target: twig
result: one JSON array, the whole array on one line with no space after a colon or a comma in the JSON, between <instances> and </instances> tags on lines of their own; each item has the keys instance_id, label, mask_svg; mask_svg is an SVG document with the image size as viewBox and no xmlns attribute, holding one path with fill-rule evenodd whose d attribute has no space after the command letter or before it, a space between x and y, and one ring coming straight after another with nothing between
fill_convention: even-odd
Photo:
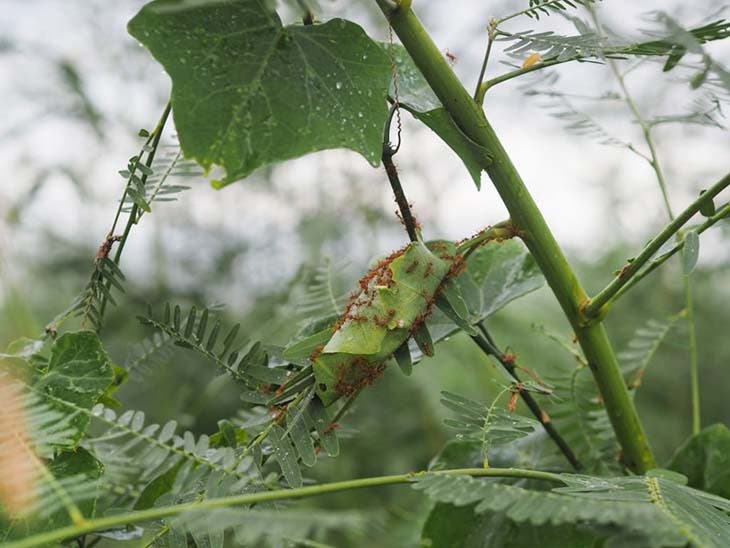
<instances>
[{"instance_id":1,"label":"twig","mask_svg":"<svg viewBox=\"0 0 730 548\"><path fill-rule=\"evenodd\" d=\"M398 148L393 148L389 140L390 124L393 116L393 112L397 110L398 106L396 102L391 108L391 113L385 131L383 144L382 161L392 189L394 194L395 199L400 211L400 214L411 242L418 241L418 225L412 214L411 209L400 182L396 167L392 159Z\"/></svg>"},{"instance_id":2,"label":"twig","mask_svg":"<svg viewBox=\"0 0 730 548\"><path fill-rule=\"evenodd\" d=\"M145 164L149 169L152 165L163 131L171 110L171 103L168 102L154 131L150 136L151 140L146 143L145 148L149 145L150 149ZM115 264L119 265L125 245L132 227L137 222L138 206L135 202L130 211L124 231L120 238L113 260ZM119 206L110 234L114 232L127 191L130 183L128 183ZM103 294L99 309L99 323L103 320L105 310L107 302L107 296ZM143 173L140 177L143 186L147 180L147 174ZM111 283L107 283L107 288L111 288ZM130 176L130 181L134 174L133 172ZM141 153L137 162L141 159Z\"/></svg>"},{"instance_id":3,"label":"twig","mask_svg":"<svg viewBox=\"0 0 730 548\"><path fill-rule=\"evenodd\" d=\"M493 44L496 34L498 22L493 18L491 18L487 29L488 35L488 42L476 86L474 94L474 100L480 104L483 102L483 98L482 85L486 70Z\"/></svg>"},{"instance_id":4,"label":"twig","mask_svg":"<svg viewBox=\"0 0 730 548\"><path fill-rule=\"evenodd\" d=\"M666 242L671 238L707 203L724 189L730 185L730 173L728 173L692 203L650 241L638 255L621 269L617 277L594 297L588 300L583 309L584 314L589 318L598 316L604 306L610 301L614 300L617 294L638 272L653 256L660 248Z\"/></svg>"},{"instance_id":5,"label":"twig","mask_svg":"<svg viewBox=\"0 0 730 548\"><path fill-rule=\"evenodd\" d=\"M37 546L54 545L65 539L76 537L85 533L109 529L128 524L146 522L179 515L187 512L238 506L245 506L265 502L300 499L337 492L380 486L412 483L415 479L429 475L446 476L501 477L533 479L561 484L565 483L561 475L542 471L511 468L472 468L433 471L413 472L395 475L364 478L288 489L250 493L178 504L89 519L79 524L67 526L29 536L22 539L5 544L5 548L31 548Z\"/></svg>"},{"instance_id":6,"label":"twig","mask_svg":"<svg viewBox=\"0 0 730 548\"><path fill-rule=\"evenodd\" d=\"M625 293L636 285L640 281L653 272L670 258L683 249L685 244L683 239L677 245L667 252L652 260L648 266L639 272L613 296L610 302L617 300ZM716 213L694 229L698 234L702 234L706 230L711 227L719 221L730 216L730 202L718 208Z\"/></svg>"}]
</instances>

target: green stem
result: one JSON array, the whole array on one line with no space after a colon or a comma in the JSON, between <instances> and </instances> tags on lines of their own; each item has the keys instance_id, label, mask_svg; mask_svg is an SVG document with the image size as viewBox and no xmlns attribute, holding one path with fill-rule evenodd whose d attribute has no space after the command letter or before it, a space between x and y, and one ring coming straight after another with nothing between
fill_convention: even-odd
<instances>
[{"instance_id":1,"label":"green stem","mask_svg":"<svg viewBox=\"0 0 730 548\"><path fill-rule=\"evenodd\" d=\"M457 253L465 252L469 253L484 243L495 240L504 239L509 239L515 236L515 232L510 219L491 226L472 237L460 242L457 246Z\"/></svg>"},{"instance_id":2,"label":"green stem","mask_svg":"<svg viewBox=\"0 0 730 548\"><path fill-rule=\"evenodd\" d=\"M629 468L640 473L655 467L655 461L604 328L600 321L589 322L580 309L588 298L516 169L481 109L454 74L412 10L403 8L392 9L386 0L375 0L386 16L412 58L439 99L466 136L485 149L482 166L487 172L510 213L513 224L535 259L573 328L601 391L602 398L623 451L625 462Z\"/></svg>"},{"instance_id":3,"label":"green stem","mask_svg":"<svg viewBox=\"0 0 730 548\"><path fill-rule=\"evenodd\" d=\"M514 70L486 81L481 84L476 99L479 104L483 103L484 97L487 91L494 86L525 74L567 62L575 59L565 60L559 60L556 58L540 62L525 68L522 68Z\"/></svg>"},{"instance_id":4,"label":"green stem","mask_svg":"<svg viewBox=\"0 0 730 548\"><path fill-rule=\"evenodd\" d=\"M478 78L474 94L474 100L478 103L482 104L483 98L482 85L488 63L493 45L498 23L493 19L489 20L488 35L488 41L479 75Z\"/></svg>"},{"instance_id":5,"label":"green stem","mask_svg":"<svg viewBox=\"0 0 730 548\"><path fill-rule=\"evenodd\" d=\"M669 251L652 260L649 265L634 276L610 299L609 305L618 299L640 281L653 272L678 252L684 248L684 239ZM694 229L698 234L702 234L706 230L721 220L730 216L730 202L718 208L716 214L710 217L703 223Z\"/></svg>"},{"instance_id":6,"label":"green stem","mask_svg":"<svg viewBox=\"0 0 730 548\"><path fill-rule=\"evenodd\" d=\"M590 317L599 315L606 304L613 300L621 289L638 273L642 266L648 262L664 243L677 234L682 227L709 201L730 185L730 172L694 201L650 241L636 257L622 268L616 278L587 303L584 308L585 314Z\"/></svg>"},{"instance_id":7,"label":"green stem","mask_svg":"<svg viewBox=\"0 0 730 548\"><path fill-rule=\"evenodd\" d=\"M699 377L696 338L696 334L694 318L691 276L687 275L684 278L685 304L689 335L690 370L691 386L692 420L692 428L693 434L698 434L701 429L700 394L699 383Z\"/></svg>"},{"instance_id":8,"label":"green stem","mask_svg":"<svg viewBox=\"0 0 730 548\"><path fill-rule=\"evenodd\" d=\"M16 541L4 544L4 548L29 548L59 543L65 539L76 537L87 533L115 528L130 524L162 519L197 510L207 510L235 506L246 506L258 503L306 498L336 492L379 486L410 483L416 479L430 474L443 475L486 477L506 477L532 479L563 483L560 474L530 470L489 468L485 469L458 469L430 472L423 472L365 478L303 487L292 489L285 489L217 498L150 509L88 520L82 523L45 532Z\"/></svg>"},{"instance_id":9,"label":"green stem","mask_svg":"<svg viewBox=\"0 0 730 548\"><path fill-rule=\"evenodd\" d=\"M152 139L147 159L145 163L146 167L151 167L162 135L163 130L169 116L171 109L171 103L168 102L158 123L150 138ZM124 231L118 244L113 260L115 264L119 264L127 240L132 227L138 220L138 207L136 203L131 208ZM99 314L99 321L102 321L107 303L107 299L105 295L100 303ZM113 234L127 191L125 187L125 191L115 218L110 234ZM146 183L147 175L143 174L141 178L143 184ZM127 187L131 184L131 175ZM111 282L106 287L111 289Z\"/></svg>"}]
</instances>

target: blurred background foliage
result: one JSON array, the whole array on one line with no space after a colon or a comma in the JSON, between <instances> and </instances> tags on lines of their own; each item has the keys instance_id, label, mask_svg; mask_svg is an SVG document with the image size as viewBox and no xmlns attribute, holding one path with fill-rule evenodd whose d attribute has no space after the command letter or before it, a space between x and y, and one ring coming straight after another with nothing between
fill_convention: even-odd
<instances>
[{"instance_id":1,"label":"blurred background foliage","mask_svg":"<svg viewBox=\"0 0 730 548\"><path fill-rule=\"evenodd\" d=\"M5 168L0 190L0 347L21 336L35 336L86 285L94 256L107 231L124 181L114 175L139 146L138 129L152 126L166 99L168 81L148 55L123 33L125 21L143 2L129 0L112 5L99 1L69 3L58 36L44 34L59 6L53 2L9 2L3 10L18 19L3 18L0 51L1 94L8 114L0 124L0 156ZM305 319L301 308L316 273L324 266L332 275L333 288L344 295L371 260L406 242L405 234L394 215L385 177L351 154L334 151L263 170L246 181L216 193L198 176L182 182L193 188L174 203L157 205L133 232L121 266L129 276L120 306L109 309L101 336L111 356L120 365L133 363L136 345L153 334L136 320L149 303L157 311L169 300L184 306L218 306L227 324L239 322L249 339L284 345ZM362 395L339 429L345 439L338 459L323 459L311 472L312 480L333 480L423 469L451 436L444 425L439 391L448 390L481 401L490 401L502 376L466 336L456 336L439 346L435 357L421 362L410 379L393 369ZM579 176L589 178L595 203L581 216L584 196L564 194L565 219L547 216L560 233L578 233L569 242L570 258L588 290L597 291L661 224L660 202L647 171L633 170L647 196L638 214L628 201L621 162L631 155L594 145L590 157L574 156ZM144 410L153 422L176 418L184 428L200 433L214 432L219 418L235 417L241 405L235 387L196 355L167 345L134 371L129 382L117 394L125 407ZM493 204L488 216L477 208L494 194L476 199L467 174L435 139L406 119L404 152L398 160L406 187L429 237L460 237L503 218ZM703 425L730 421L726 398L730 377L728 222L713 229L693 277L701 377ZM687 339L680 323L654 357L636 398L659 461L665 463L691 430ZM569 329L548 289L544 288L500 311L488 322L498 343L518 354L520 363L543 377L573 358L541 332L541 327L570 341ZM365 510L370 520L354 544L407 546L421 526L427 504L417 493L398 487L341 494L306 504ZM640 284L612 310L606 325L618 351L627 348L633 336L648 320L665 320L683 310L680 266L674 261ZM529 163L536 143L554 138L560 155L561 138L576 141L538 107L525 114L524 96L513 87L510 96L498 96L518 124L510 131L531 133L518 161ZM696 147L728 143L726 131L693 127L661 135L669 156L690 139ZM689 181L676 176L676 202L712 181L712 167L691 161L669 174L694 173ZM469 49L455 69L471 75L483 44L472 23L473 37L453 46ZM353 17L383 36L385 30L364 1L349 8ZM465 202L439 209L455 186L475 200L476 213L463 211ZM664 101L668 93L660 87L641 91L644 101ZM580 223L599 209L599 231L583 231ZM617 17L625 3L605 3L606 18ZM543 180L544 192L561 192L562 180ZM343 3L321 1L322 12L341 12ZM492 2L495 13L526 2ZM451 220L463 214L474 223L467 225ZM597 170L591 164L601 154L604 159ZM580 77L566 72L568 85ZM166 135L167 145L175 149L174 137ZM427 141L428 158L418 154ZM429 4L421 7L429 23Z\"/></svg>"}]
</instances>

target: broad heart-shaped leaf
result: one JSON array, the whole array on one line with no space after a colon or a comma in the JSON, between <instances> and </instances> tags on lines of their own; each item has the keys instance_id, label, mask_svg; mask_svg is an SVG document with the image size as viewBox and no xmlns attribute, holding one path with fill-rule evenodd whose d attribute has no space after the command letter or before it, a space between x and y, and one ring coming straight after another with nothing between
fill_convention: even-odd
<instances>
[{"instance_id":1,"label":"broad heart-shaped leaf","mask_svg":"<svg viewBox=\"0 0 730 548\"><path fill-rule=\"evenodd\" d=\"M71 409L62 402L68 402L76 407L91 409L110 386L113 380L113 371L108 358L96 334L90 331L81 331L62 335L53 343L47 373L39 378L33 388L39 393L49 395L48 404L66 416L72 413ZM89 415L77 413L71 419L69 424L76 432L69 437L70 441L66 447L71 448L75 447L81 439L89 423Z\"/></svg>"},{"instance_id":2,"label":"broad heart-shaped leaf","mask_svg":"<svg viewBox=\"0 0 730 548\"><path fill-rule=\"evenodd\" d=\"M686 441L677 451L669 464L668 468L681 473L688 477L688 484L692 487L706 491L730 499L730 432L724 424L716 424L706 428Z\"/></svg>"},{"instance_id":3,"label":"broad heart-shaped leaf","mask_svg":"<svg viewBox=\"0 0 730 548\"><path fill-rule=\"evenodd\" d=\"M398 80L398 98L399 104L438 135L462 160L478 188L481 183L481 173L487 162L487 151L471 140L464 134L443 106L403 46L391 46L386 43L385 48L393 48ZM395 90L391 89L391 95L395 95Z\"/></svg>"},{"instance_id":4,"label":"broad heart-shaped leaf","mask_svg":"<svg viewBox=\"0 0 730 548\"><path fill-rule=\"evenodd\" d=\"M183 2L172 0L156 0L144 6L129 24L129 32L152 52L171 77L173 114L183 153L207 169L214 165L225 167L226 175L217 185L223 186L246 176L259 167L319 150L346 147L361 154L374 165L378 164L382 151L382 134L387 112L385 99L391 78L390 65L387 54L354 23L336 19L321 25L284 27L269 0L218 0L214 2Z\"/></svg>"}]
</instances>

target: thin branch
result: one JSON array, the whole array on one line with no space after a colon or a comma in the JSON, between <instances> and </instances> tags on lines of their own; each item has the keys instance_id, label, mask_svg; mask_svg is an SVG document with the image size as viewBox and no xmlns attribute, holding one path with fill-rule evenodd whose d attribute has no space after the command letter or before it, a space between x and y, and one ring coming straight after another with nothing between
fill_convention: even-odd
<instances>
[{"instance_id":1,"label":"thin branch","mask_svg":"<svg viewBox=\"0 0 730 548\"><path fill-rule=\"evenodd\" d=\"M432 475L487 477L503 477L533 479L563 484L563 480L559 474L532 470L509 468L469 468L437 471L425 471L395 475L364 478L289 489L284 489L210 499L154 508L87 520L77 525L72 525L34 535L17 541L4 544L4 548L29 548L51 544L56 544L65 539L77 537L83 534L131 524L152 521L179 515L188 512L238 506L245 506L265 502L300 499L337 492L380 486L411 483L417 478Z\"/></svg>"},{"instance_id":2,"label":"thin branch","mask_svg":"<svg viewBox=\"0 0 730 548\"><path fill-rule=\"evenodd\" d=\"M409 204L402 187L398 174L397 169L392 159L399 147L393 148L389 140L390 126L393 117L393 113L398 111L397 101L391 108L390 116L386 125L383 143L382 161L392 189L395 199L400 211L401 218L404 224L409 237L410 241L414 242L418 240L419 230L418 225L412 214Z\"/></svg>"},{"instance_id":3,"label":"thin branch","mask_svg":"<svg viewBox=\"0 0 730 548\"><path fill-rule=\"evenodd\" d=\"M728 173L692 203L650 241L642 251L632 260L622 268L616 278L595 296L587 301L583 308L584 313L588 318L600 315L601 309L610 301L614 300L617 294L639 271L653 256L660 248L666 242L671 238L707 203L724 189L730 185L730 173Z\"/></svg>"},{"instance_id":4,"label":"thin branch","mask_svg":"<svg viewBox=\"0 0 730 548\"><path fill-rule=\"evenodd\" d=\"M169 100L157 125L150 137L152 139L145 165L150 169L154 160L164 128L168 119L171 109L171 104ZM138 204L135 202L132 207L128 217L126 225L117 247L113 260L115 264L119 265L125 245L132 227L138 220ZM102 297L99 310L99 323L103 320L104 314L108 298L105 293ZM143 173L140 178L143 186L147 180L147 173ZM119 215L119 209L118 211L110 234L113 234ZM121 208L128 190L126 188L120 204ZM110 289L112 283L108 283L106 288ZM141 158L141 153L137 161L138 163ZM130 180L134 174L133 172L130 176Z\"/></svg>"},{"instance_id":5,"label":"thin branch","mask_svg":"<svg viewBox=\"0 0 730 548\"><path fill-rule=\"evenodd\" d=\"M524 390L519 392L520 396L532 413L536 419L540 422L547 433L574 469L578 470L582 469L582 465L568 444L557 431L552 422L549 416L540 406L529 391ZM519 383L521 380L516 371L515 362L507 358L505 353L499 349L484 325L480 323L478 327L482 333L481 335L472 336L472 339L486 355L491 356L499 362L513 379Z\"/></svg>"},{"instance_id":6,"label":"thin branch","mask_svg":"<svg viewBox=\"0 0 730 548\"><path fill-rule=\"evenodd\" d=\"M670 258L683 249L685 244L683 239L677 245L667 252L652 260L647 267L639 272L613 296L609 303L619 299L625 293L636 285L640 281L653 272L663 264ZM711 216L702 224L694 228L697 233L701 234L722 219L730 217L730 202L719 208L715 215Z\"/></svg>"},{"instance_id":7,"label":"thin branch","mask_svg":"<svg viewBox=\"0 0 730 548\"><path fill-rule=\"evenodd\" d=\"M525 74L574 60L580 60L577 58L560 60L557 58L539 62L528 67L517 69L483 82L480 86L479 92L477 95L479 98L479 103L481 104L487 91L494 86Z\"/></svg>"},{"instance_id":8,"label":"thin branch","mask_svg":"<svg viewBox=\"0 0 730 548\"><path fill-rule=\"evenodd\" d=\"M464 258L466 259L467 256L481 245L494 240L503 240L510 239L519 235L517 230L510 219L497 223L484 229L474 236L458 243L456 247L458 253L466 252Z\"/></svg>"},{"instance_id":9,"label":"thin branch","mask_svg":"<svg viewBox=\"0 0 730 548\"><path fill-rule=\"evenodd\" d=\"M493 18L491 18L488 27L488 42L476 86L474 94L474 100L479 104L483 103L482 85L496 34L498 22Z\"/></svg>"}]
</instances>

